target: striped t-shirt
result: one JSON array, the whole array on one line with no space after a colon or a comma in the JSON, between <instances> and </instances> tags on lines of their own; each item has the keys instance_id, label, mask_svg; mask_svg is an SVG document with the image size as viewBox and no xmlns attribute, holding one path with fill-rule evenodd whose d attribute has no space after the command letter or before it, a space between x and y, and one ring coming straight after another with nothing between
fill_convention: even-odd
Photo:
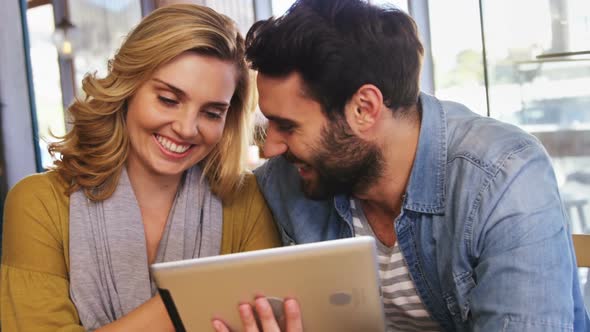
<instances>
[{"instance_id":1,"label":"striped t-shirt","mask_svg":"<svg viewBox=\"0 0 590 332\"><path fill-rule=\"evenodd\" d=\"M351 199L351 206L355 236L369 235L376 239L382 297L386 322L388 331L440 331L440 327L435 321L431 319L416 291L415 286L411 277L405 261L398 247L397 243L392 247L388 247L379 241L375 235L364 214L359 202L355 199Z\"/></svg>"}]
</instances>

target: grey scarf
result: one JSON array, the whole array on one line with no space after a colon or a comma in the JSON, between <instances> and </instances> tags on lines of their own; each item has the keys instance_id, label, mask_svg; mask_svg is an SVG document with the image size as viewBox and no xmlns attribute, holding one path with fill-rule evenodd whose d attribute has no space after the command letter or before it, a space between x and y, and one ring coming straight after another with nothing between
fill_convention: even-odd
<instances>
[{"instance_id":1,"label":"grey scarf","mask_svg":"<svg viewBox=\"0 0 590 332\"><path fill-rule=\"evenodd\" d=\"M144 228L139 207L124 167L114 195L106 200L99 202L91 202L81 190L73 193L70 198L70 295L77 309L81 322L86 329L93 330L121 318L155 295L156 289L150 277ZM179 188L158 248L156 262L162 262L218 255L220 251L222 223L222 205L220 200L212 194L206 180L201 180L201 170L197 165L187 171Z\"/></svg>"}]
</instances>

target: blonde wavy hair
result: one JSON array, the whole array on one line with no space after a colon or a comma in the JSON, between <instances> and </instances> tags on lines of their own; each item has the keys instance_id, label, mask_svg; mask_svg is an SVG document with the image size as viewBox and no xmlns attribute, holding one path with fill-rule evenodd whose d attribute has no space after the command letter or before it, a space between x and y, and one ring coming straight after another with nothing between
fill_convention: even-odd
<instances>
[{"instance_id":1,"label":"blonde wavy hair","mask_svg":"<svg viewBox=\"0 0 590 332\"><path fill-rule=\"evenodd\" d=\"M190 51L235 63L238 73L236 89L231 99L222 138L210 154L200 164L214 194L224 200L241 185L246 166L247 150L251 133L251 118L253 111L252 85L244 54L244 41L232 20L207 7L187 4L176 4L158 9L147 16L134 28L109 64L107 76L99 79L95 73L86 75L82 83L82 88L85 93L84 99L77 99L68 109L72 125L71 130L57 142L49 144L49 152L54 156L59 156L52 168L69 184L67 195L82 188L88 198L95 201L103 200L111 196L115 189L128 156L129 140L125 122L126 104L142 84L148 80L159 67L185 52Z\"/></svg>"}]
</instances>

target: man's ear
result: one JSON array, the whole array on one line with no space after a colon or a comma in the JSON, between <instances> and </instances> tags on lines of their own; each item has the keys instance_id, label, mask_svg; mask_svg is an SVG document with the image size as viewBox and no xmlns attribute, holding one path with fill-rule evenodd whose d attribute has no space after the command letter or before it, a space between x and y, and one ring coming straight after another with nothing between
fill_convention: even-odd
<instances>
[{"instance_id":1,"label":"man's ear","mask_svg":"<svg viewBox=\"0 0 590 332\"><path fill-rule=\"evenodd\" d=\"M383 97L381 91L374 85L370 84L366 84L361 86L346 105L345 111L347 120L351 128L356 134L361 134L374 127L381 115L383 107Z\"/></svg>"}]
</instances>

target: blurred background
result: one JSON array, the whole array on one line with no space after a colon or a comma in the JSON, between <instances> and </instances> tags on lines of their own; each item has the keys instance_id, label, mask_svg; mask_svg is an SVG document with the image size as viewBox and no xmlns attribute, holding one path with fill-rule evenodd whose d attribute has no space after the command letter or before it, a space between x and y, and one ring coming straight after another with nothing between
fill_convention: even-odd
<instances>
[{"instance_id":1,"label":"blurred background","mask_svg":"<svg viewBox=\"0 0 590 332\"><path fill-rule=\"evenodd\" d=\"M461 102L480 114L517 125L539 138L551 155L573 233L590 233L590 0L394 0L368 0L378 5L398 7L413 16L417 23L427 51L422 78L422 90L441 98ZM288 0L198 0L188 1L154 0L9 0L4 2L0 14L0 206L9 187L26 175L43 170L52 161L45 148L54 135L63 135L67 129L67 115L63 112L76 96L81 96L80 85L82 77L89 72L105 73L108 59L114 54L126 34L148 13L161 6L172 3L187 2L209 6L233 18L244 34L256 20L283 14L294 1ZM588 271L580 268L580 277L585 289L586 302L590 304L590 285L587 281ZM257 148L253 146L250 154L253 167L261 162Z\"/></svg>"}]
</instances>

